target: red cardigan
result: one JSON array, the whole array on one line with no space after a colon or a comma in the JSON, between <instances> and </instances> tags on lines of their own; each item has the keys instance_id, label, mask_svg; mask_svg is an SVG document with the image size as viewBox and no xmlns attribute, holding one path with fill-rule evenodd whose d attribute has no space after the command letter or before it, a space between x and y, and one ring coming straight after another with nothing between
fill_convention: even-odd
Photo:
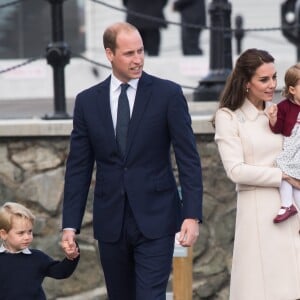
<instances>
[{"instance_id":1,"label":"red cardigan","mask_svg":"<svg viewBox=\"0 0 300 300\"><path fill-rule=\"evenodd\" d=\"M280 133L284 135L285 136L290 136L293 128L297 120L298 115L300 112L300 105L294 104L291 100L287 99L286 99L281 101L278 105L277 121L274 126L270 126L271 130L275 133Z\"/></svg>"}]
</instances>

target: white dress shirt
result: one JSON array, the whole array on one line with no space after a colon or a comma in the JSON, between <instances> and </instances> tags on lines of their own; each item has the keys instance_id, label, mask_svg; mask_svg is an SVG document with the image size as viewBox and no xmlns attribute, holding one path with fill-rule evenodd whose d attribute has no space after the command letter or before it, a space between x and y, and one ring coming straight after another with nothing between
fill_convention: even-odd
<instances>
[{"instance_id":1,"label":"white dress shirt","mask_svg":"<svg viewBox=\"0 0 300 300\"><path fill-rule=\"evenodd\" d=\"M124 82L122 82L116 78L113 74L111 74L110 93L110 104L111 112L114 128L115 131L116 129L117 117L118 101L121 90L121 89L120 85ZM127 90L127 94L129 102L130 110L130 117L132 114L137 89L138 81L140 79L133 79L128 82L129 86Z\"/></svg>"}]
</instances>

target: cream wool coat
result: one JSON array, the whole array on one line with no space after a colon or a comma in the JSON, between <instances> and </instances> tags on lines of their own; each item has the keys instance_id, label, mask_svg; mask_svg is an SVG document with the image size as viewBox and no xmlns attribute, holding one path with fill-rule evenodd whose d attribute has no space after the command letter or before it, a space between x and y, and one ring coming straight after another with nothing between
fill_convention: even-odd
<instances>
[{"instance_id":1,"label":"cream wool coat","mask_svg":"<svg viewBox=\"0 0 300 300\"><path fill-rule=\"evenodd\" d=\"M237 188L237 210L230 290L230 300L293 300L300 299L300 250L299 217L297 214L281 224L274 224L273 219L276 215L280 207L279 187L281 182L282 173L280 169L275 167L274 162L282 147L282 136L273 134L269 128L267 116L262 111L258 111L250 101L245 100L244 106L233 112L225 108L218 110L216 114L216 125L215 138L225 170L229 178L235 183Z\"/></svg>"}]
</instances>

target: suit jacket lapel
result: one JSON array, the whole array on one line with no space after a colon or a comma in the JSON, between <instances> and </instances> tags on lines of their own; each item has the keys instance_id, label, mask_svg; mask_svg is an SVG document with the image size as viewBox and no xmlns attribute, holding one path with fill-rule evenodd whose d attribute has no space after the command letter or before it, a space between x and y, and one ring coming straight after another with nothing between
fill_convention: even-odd
<instances>
[{"instance_id":1,"label":"suit jacket lapel","mask_svg":"<svg viewBox=\"0 0 300 300\"><path fill-rule=\"evenodd\" d=\"M143 114L149 102L151 95L152 91L151 86L152 88L152 82L150 76L144 72L139 81L136 94L134 106L128 130L127 145L126 147L127 149L125 157L126 158L134 139L136 131L137 130L142 119Z\"/></svg>"},{"instance_id":2,"label":"suit jacket lapel","mask_svg":"<svg viewBox=\"0 0 300 300\"><path fill-rule=\"evenodd\" d=\"M110 101L110 75L108 78L99 85L99 90L98 88L99 96L98 94L99 99L98 104L98 112L101 123L106 128L109 139L113 142L115 147L117 147L115 136L115 132L114 130L111 112Z\"/></svg>"}]
</instances>

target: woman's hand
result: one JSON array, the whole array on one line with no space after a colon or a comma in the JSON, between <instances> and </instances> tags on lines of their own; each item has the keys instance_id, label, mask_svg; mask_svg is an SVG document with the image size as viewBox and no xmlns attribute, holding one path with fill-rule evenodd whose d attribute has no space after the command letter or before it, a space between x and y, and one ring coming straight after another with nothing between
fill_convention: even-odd
<instances>
[{"instance_id":1,"label":"woman's hand","mask_svg":"<svg viewBox=\"0 0 300 300\"><path fill-rule=\"evenodd\" d=\"M289 183L294 187L298 189L300 189L300 179L298 179L291 177L284 173L283 174L282 179L287 181Z\"/></svg>"}]
</instances>

